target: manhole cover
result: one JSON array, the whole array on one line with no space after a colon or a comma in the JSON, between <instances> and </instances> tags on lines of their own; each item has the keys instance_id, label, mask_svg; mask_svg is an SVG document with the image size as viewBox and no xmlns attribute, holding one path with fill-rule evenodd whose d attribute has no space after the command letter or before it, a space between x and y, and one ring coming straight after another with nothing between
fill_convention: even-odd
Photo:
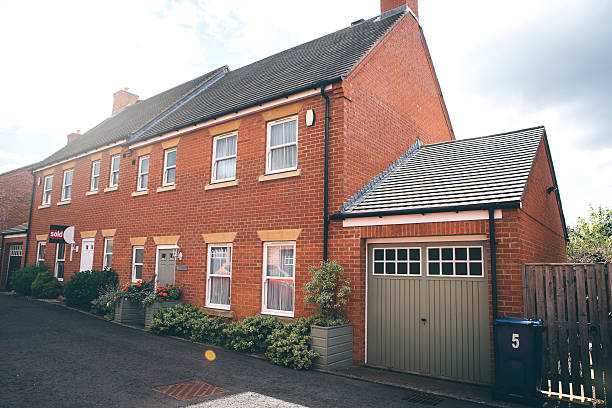
<instances>
[{"instance_id":1,"label":"manhole cover","mask_svg":"<svg viewBox=\"0 0 612 408\"><path fill-rule=\"evenodd\" d=\"M402 400L415 403L417 404L431 406L435 406L439 404L445 400L441 397L426 393L413 391L406 397L402 398Z\"/></svg>"},{"instance_id":2,"label":"manhole cover","mask_svg":"<svg viewBox=\"0 0 612 408\"><path fill-rule=\"evenodd\" d=\"M153 388L154 391L161 393L182 401L188 401L217 394L228 392L228 390L197 380L193 380L187 382Z\"/></svg>"}]
</instances>

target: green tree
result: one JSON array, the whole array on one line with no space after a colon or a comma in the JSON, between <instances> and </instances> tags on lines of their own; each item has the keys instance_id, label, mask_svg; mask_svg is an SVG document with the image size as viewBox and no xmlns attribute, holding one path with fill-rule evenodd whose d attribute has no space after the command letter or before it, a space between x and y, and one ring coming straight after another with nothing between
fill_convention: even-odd
<instances>
[{"instance_id":1,"label":"green tree","mask_svg":"<svg viewBox=\"0 0 612 408\"><path fill-rule=\"evenodd\" d=\"M570 262L584 263L605 262L612 262L612 208L608 208L600 207L596 209L589 205L589 214L587 219L578 218L576 227L569 229L568 258Z\"/></svg>"}]
</instances>

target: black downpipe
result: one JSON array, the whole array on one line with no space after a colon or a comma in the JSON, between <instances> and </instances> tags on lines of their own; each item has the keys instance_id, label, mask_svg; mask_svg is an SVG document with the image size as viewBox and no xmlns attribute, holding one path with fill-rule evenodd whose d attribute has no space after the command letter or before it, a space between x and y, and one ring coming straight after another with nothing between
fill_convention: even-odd
<instances>
[{"instance_id":1,"label":"black downpipe","mask_svg":"<svg viewBox=\"0 0 612 408\"><path fill-rule=\"evenodd\" d=\"M493 321L497 320L498 314L498 297L497 284L496 261L496 248L495 231L494 216L495 208L489 208L489 226L490 248L491 270L492 303L492 313Z\"/></svg>"},{"instance_id":2,"label":"black downpipe","mask_svg":"<svg viewBox=\"0 0 612 408\"><path fill-rule=\"evenodd\" d=\"M0 246L0 276L3 268L3 260L4 250L5 252L4 243L5 237L6 236L2 235ZM6 282L5 282L4 286L5 290L8 283L8 268L7 266L7 271ZM0 282L0 287L2 284L2 282Z\"/></svg>"},{"instance_id":3,"label":"black downpipe","mask_svg":"<svg viewBox=\"0 0 612 408\"><path fill-rule=\"evenodd\" d=\"M30 239L31 223L33 207L34 199L34 195L36 183L36 175L32 172L33 179L31 196L30 207L26 236L25 255L24 253L23 268L27 265L28 254Z\"/></svg>"},{"instance_id":4,"label":"black downpipe","mask_svg":"<svg viewBox=\"0 0 612 408\"><path fill-rule=\"evenodd\" d=\"M323 215L324 219L323 228L323 261L328 261L329 219L328 211L329 203L329 132L330 110L330 99L325 93L325 88L324 84L321 88L321 95L326 99L325 112L325 125L324 148L324 192Z\"/></svg>"}]
</instances>

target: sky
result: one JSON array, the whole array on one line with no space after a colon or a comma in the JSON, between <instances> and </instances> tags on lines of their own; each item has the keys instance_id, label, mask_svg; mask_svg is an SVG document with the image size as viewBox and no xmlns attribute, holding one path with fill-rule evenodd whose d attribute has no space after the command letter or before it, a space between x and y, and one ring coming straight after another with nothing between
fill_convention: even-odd
<instances>
[{"instance_id":1,"label":"sky","mask_svg":"<svg viewBox=\"0 0 612 408\"><path fill-rule=\"evenodd\" d=\"M113 92L127 87L143 99L226 64L233 69L347 26L353 21L379 14L379 0L311 0L307 2L280 0L168 0L42 1L24 0L17 2L0 2L0 91L0 173L43 159L66 143L66 135L79 129L83 132L105 119L111 113ZM542 125L546 128L567 223L574 226L577 217L587 215L588 205L612 207L612 117L609 98L612 94L612 2L605 0L419 0L420 23L424 31L457 139L474 137Z\"/></svg>"}]
</instances>

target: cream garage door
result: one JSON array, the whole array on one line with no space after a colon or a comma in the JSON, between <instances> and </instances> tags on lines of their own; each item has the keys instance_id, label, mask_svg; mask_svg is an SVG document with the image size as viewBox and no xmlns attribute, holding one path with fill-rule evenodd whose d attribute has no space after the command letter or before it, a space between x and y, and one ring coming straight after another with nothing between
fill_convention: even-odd
<instances>
[{"instance_id":1,"label":"cream garage door","mask_svg":"<svg viewBox=\"0 0 612 408\"><path fill-rule=\"evenodd\" d=\"M367 343L366 363L371 366L387 368L438 377L485 384L490 383L490 326L485 243L447 243L423 244L407 243L403 244L372 244L368 246Z\"/></svg>"}]
</instances>

